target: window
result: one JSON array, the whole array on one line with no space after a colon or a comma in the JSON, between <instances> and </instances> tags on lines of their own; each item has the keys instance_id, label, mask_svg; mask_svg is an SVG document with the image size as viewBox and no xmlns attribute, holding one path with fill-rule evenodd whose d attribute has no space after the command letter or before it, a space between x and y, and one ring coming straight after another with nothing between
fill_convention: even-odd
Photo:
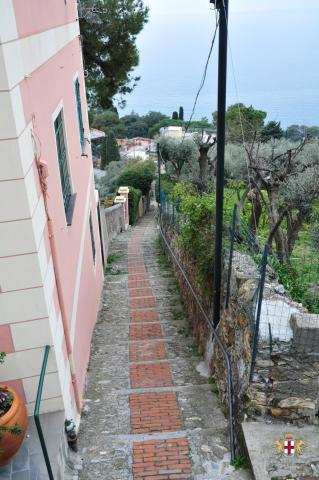
<instances>
[{"instance_id":1,"label":"window","mask_svg":"<svg viewBox=\"0 0 319 480\"><path fill-rule=\"evenodd\" d=\"M89 226L90 230L91 242L93 258L94 263L95 263L96 251L95 244L94 233L92 219L92 215L90 211L89 220Z\"/></svg>"},{"instance_id":2,"label":"window","mask_svg":"<svg viewBox=\"0 0 319 480\"><path fill-rule=\"evenodd\" d=\"M75 81L75 91L77 108L78 122L79 125L80 141L82 148L85 142L84 135L83 119L82 114L81 100L80 91L80 86L79 81L77 78Z\"/></svg>"},{"instance_id":3,"label":"window","mask_svg":"<svg viewBox=\"0 0 319 480\"><path fill-rule=\"evenodd\" d=\"M62 191L64 207L65 212L66 216L67 224L70 225L72 218L74 205L75 195L76 194L72 195L71 182L69 170L68 165L66 145L65 138L64 127L63 114L63 110L61 110L55 120L54 125L56 141L60 175Z\"/></svg>"}]
</instances>

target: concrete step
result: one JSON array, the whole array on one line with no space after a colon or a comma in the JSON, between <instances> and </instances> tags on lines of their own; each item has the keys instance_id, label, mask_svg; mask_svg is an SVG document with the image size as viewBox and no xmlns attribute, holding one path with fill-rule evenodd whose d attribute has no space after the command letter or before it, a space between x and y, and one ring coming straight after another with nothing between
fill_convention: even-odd
<instances>
[{"instance_id":1,"label":"concrete step","mask_svg":"<svg viewBox=\"0 0 319 480\"><path fill-rule=\"evenodd\" d=\"M305 426L299 428L295 426L283 424L268 424L260 422L244 422L241 426L243 435L243 439L252 470L255 480L300 480L319 480L319 426ZM283 451L283 444L285 436L290 433L293 435L295 450L294 455L285 455ZM296 450L299 445L301 446L301 451L299 455Z\"/></svg>"}]
</instances>

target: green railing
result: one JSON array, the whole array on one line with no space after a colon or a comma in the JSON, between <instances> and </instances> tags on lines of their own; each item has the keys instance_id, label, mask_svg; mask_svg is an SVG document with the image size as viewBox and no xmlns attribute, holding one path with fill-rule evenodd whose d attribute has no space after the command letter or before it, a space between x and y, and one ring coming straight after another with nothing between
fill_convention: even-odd
<instances>
[{"instance_id":1,"label":"green railing","mask_svg":"<svg viewBox=\"0 0 319 480\"><path fill-rule=\"evenodd\" d=\"M48 474L50 480L54 480L54 478L48 453L40 421L40 408L42 396L43 387L50 349L50 345L46 345L45 348L44 354L40 376L39 381L34 412L34 417L37 430L42 450L47 470Z\"/></svg>"}]
</instances>

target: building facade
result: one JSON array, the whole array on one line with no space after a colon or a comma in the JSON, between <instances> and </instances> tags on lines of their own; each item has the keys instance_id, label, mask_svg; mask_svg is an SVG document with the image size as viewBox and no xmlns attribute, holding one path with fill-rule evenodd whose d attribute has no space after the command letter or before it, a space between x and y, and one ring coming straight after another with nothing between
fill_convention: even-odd
<instances>
[{"instance_id":1,"label":"building facade","mask_svg":"<svg viewBox=\"0 0 319 480\"><path fill-rule=\"evenodd\" d=\"M89 131L77 8L76 0L0 0L0 280L0 350L7 353L5 363L0 366L0 382L12 385L24 398L30 415L33 411L45 345L51 346L41 408L42 413L63 410L66 418L79 418L90 349L90 342L98 311L103 278L103 273L97 192L95 190L90 146L87 140Z\"/></svg>"}]
</instances>

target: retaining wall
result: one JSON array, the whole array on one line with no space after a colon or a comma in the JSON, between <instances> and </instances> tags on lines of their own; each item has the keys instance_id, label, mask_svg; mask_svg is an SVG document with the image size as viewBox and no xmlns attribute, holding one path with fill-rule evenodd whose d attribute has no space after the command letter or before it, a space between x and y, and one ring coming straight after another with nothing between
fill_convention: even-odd
<instances>
[{"instance_id":1,"label":"retaining wall","mask_svg":"<svg viewBox=\"0 0 319 480\"><path fill-rule=\"evenodd\" d=\"M231 358L234 393L235 416L238 421L242 421L245 417L255 418L270 415L274 418L297 423L317 423L319 406L319 316L310 314L300 305L292 301L282 285L278 283L275 272L268 267L260 321L260 334L258 344L258 351L252 381L250 379L252 356L252 341L254 334L254 308L256 308L256 292L259 276L258 268L251 257L235 252L233 262L231 281L231 293L229 307L222 310L218 332ZM207 325L178 268L172 263L194 336L214 378L223 404L227 403L226 386L227 378L225 360L221 351L214 343ZM196 282L196 264L181 253L174 242L174 237L168 232L171 242L208 314L212 319L211 293L205 298ZM224 284L222 303L224 305L225 284ZM269 324L273 337L269 338Z\"/></svg>"}]
</instances>

